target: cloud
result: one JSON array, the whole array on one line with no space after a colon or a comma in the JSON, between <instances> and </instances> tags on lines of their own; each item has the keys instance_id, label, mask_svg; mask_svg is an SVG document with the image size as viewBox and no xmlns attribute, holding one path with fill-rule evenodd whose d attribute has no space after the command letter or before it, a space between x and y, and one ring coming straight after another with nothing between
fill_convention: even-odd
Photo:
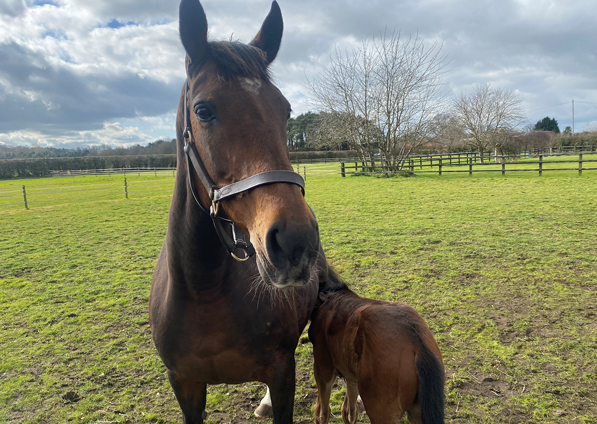
<instances>
[{"instance_id":1,"label":"cloud","mask_svg":"<svg viewBox=\"0 0 597 424\"><path fill-rule=\"evenodd\" d=\"M139 144L146 144L156 139L143 133L136 127L122 125L118 122L106 122L100 130L75 131L61 132L58 136L33 130L20 130L7 133L0 133L0 144L15 145L36 145L44 147L51 146L70 148L83 146L102 145L129 146Z\"/></svg>"},{"instance_id":2,"label":"cloud","mask_svg":"<svg viewBox=\"0 0 597 424\"><path fill-rule=\"evenodd\" d=\"M15 17L21 14L26 10L26 6L23 0L5 0L2 2L0 2L0 15L5 15L11 17Z\"/></svg>"},{"instance_id":3,"label":"cloud","mask_svg":"<svg viewBox=\"0 0 597 424\"><path fill-rule=\"evenodd\" d=\"M127 143L125 128L137 128L128 135L142 142L156 135L174 137L173 119L184 78L184 53L178 37L178 0L143 0L90 2L86 0L3 0L0 4L0 138L5 143L95 143L109 133L115 137L112 143ZM523 96L530 123L546 115L555 116L563 127L571 124L571 99L579 101L575 110L576 127L580 128L597 118L597 79L593 76L597 65L597 36L593 21L597 7L593 0L562 3L543 0L421 0L416 1L372 0L365 4L351 0L304 0L300 1L280 0L285 23L285 32L280 53L273 66L277 84L292 103L296 115L311 109L306 79L319 73L335 46L349 46L396 29L405 37L416 34L428 43L439 42L451 63L445 81L452 94L467 90L479 83L488 83L517 91ZM204 0L203 4L209 22L209 34L212 39L239 39L247 43L257 33L270 7L269 0ZM121 130L110 127L120 122Z\"/></svg>"}]
</instances>

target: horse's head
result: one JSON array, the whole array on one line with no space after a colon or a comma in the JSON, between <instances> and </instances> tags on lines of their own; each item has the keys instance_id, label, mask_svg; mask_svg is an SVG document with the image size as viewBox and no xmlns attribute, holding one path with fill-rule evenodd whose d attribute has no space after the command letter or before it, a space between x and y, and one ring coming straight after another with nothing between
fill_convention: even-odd
<instances>
[{"instance_id":1,"label":"horse's head","mask_svg":"<svg viewBox=\"0 0 597 424\"><path fill-rule=\"evenodd\" d=\"M216 186L222 187L264 172L278 170L292 171L286 144L286 122L290 115L290 104L269 78L268 67L277 55L281 40L283 25L280 9L275 1L259 32L250 44L235 42L207 42L207 21L202 7L198 0L182 0L180 7L180 37L187 54L186 64L189 87L187 97L193 143L206 170ZM259 186L222 201L221 206L227 216L248 235L256 251L258 269L264 281L277 287L306 285L314 274L313 267L319 251L319 240L317 223L304 199L299 186L291 183L279 182ZM197 174L193 172L201 203L205 206L210 204L209 195L200 182Z\"/></svg>"}]
</instances>

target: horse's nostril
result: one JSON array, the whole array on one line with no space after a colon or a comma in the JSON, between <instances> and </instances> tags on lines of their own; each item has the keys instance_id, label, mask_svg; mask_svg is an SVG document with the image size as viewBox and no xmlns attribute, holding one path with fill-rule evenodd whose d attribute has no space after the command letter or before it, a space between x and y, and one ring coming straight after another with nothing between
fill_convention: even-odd
<instances>
[{"instance_id":1,"label":"horse's nostril","mask_svg":"<svg viewBox=\"0 0 597 424\"><path fill-rule=\"evenodd\" d=\"M312 259L311 251L317 249L318 245L318 238L315 226L303 227L288 227L285 222L280 221L273 224L268 231L266 238L266 245L267 253L271 262L276 268L281 269L300 266L305 257Z\"/></svg>"},{"instance_id":2,"label":"horse's nostril","mask_svg":"<svg viewBox=\"0 0 597 424\"><path fill-rule=\"evenodd\" d=\"M286 224L280 223L276 223L271 226L267 233L266 238L266 248L268 256L273 265L277 268L279 268L279 263L283 260L284 254L282 246L280 244L278 239L281 238L280 232Z\"/></svg>"}]
</instances>

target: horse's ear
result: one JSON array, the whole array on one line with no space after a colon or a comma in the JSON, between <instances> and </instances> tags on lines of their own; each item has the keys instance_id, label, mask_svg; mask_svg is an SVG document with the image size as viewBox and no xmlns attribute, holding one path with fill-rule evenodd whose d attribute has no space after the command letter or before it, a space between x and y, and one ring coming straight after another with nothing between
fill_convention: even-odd
<instances>
[{"instance_id":1,"label":"horse's ear","mask_svg":"<svg viewBox=\"0 0 597 424\"><path fill-rule=\"evenodd\" d=\"M275 58L278 52L280 46L283 30L283 21L281 11L277 1L274 0L268 15L264 21L260 30L250 44L263 50L266 54L268 63L271 63Z\"/></svg>"},{"instance_id":2,"label":"horse's ear","mask_svg":"<svg viewBox=\"0 0 597 424\"><path fill-rule=\"evenodd\" d=\"M202 6L198 0L181 0L179 11L179 31L181 40L184 48L192 63L199 63L203 58L205 54L207 45L207 20Z\"/></svg>"}]
</instances>

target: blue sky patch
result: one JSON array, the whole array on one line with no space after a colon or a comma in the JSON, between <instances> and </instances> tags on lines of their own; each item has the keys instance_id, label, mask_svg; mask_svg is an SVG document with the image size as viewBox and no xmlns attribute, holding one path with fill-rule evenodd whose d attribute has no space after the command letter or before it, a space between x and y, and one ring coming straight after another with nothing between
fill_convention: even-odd
<instances>
[{"instance_id":1,"label":"blue sky patch","mask_svg":"<svg viewBox=\"0 0 597 424\"><path fill-rule=\"evenodd\" d=\"M60 31L54 31L50 30L45 33L44 32L43 38L49 37L53 38L57 40L66 40L67 38L66 34Z\"/></svg>"},{"instance_id":2,"label":"blue sky patch","mask_svg":"<svg viewBox=\"0 0 597 424\"><path fill-rule=\"evenodd\" d=\"M49 5L57 7L59 7L61 6L57 3L53 1L49 0L35 0L32 2L32 6L40 6Z\"/></svg>"},{"instance_id":3,"label":"blue sky patch","mask_svg":"<svg viewBox=\"0 0 597 424\"><path fill-rule=\"evenodd\" d=\"M135 25L137 25L137 23L133 21L121 21L114 19L113 19L106 25L111 28L116 29L126 26Z\"/></svg>"}]
</instances>

